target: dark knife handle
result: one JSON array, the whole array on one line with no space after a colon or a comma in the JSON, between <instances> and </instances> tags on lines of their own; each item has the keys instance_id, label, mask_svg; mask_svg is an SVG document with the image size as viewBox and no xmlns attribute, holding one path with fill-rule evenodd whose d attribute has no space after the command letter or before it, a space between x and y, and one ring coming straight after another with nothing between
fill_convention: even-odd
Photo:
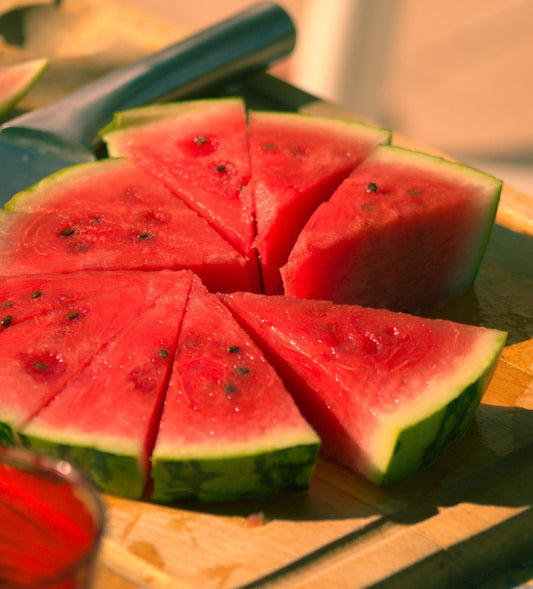
<instances>
[{"instance_id":1,"label":"dark knife handle","mask_svg":"<svg viewBox=\"0 0 533 589\"><path fill-rule=\"evenodd\" d=\"M182 98L205 87L236 79L266 68L272 63L288 55L294 47L296 34L292 19L279 5L269 2L260 2L228 19L136 63L122 67L88 84L71 94L49 105L18 117L7 124L51 131L71 138L92 148L98 136L98 131L109 122L116 111L145 105L157 100Z\"/></svg>"}]
</instances>

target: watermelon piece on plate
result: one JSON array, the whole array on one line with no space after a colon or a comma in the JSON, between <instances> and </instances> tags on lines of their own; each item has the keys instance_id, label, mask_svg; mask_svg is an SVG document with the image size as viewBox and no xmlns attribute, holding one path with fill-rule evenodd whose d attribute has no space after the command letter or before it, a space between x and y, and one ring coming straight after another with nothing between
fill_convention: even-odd
<instances>
[{"instance_id":1,"label":"watermelon piece on plate","mask_svg":"<svg viewBox=\"0 0 533 589\"><path fill-rule=\"evenodd\" d=\"M46 178L29 189L15 195L6 205L0 224L0 273L4 275L45 272L63 273L84 270L133 270L190 269L199 274L209 287L215 290L240 288L255 291L259 288L256 264L241 255L189 207L149 174L125 159L110 159L70 167Z\"/></svg>"},{"instance_id":2,"label":"watermelon piece on plate","mask_svg":"<svg viewBox=\"0 0 533 589\"><path fill-rule=\"evenodd\" d=\"M488 383L507 335L501 331L459 324L442 320L431 320L392 311L278 296L271 297L249 293L219 295L261 348L293 395L300 409L321 437L323 450L327 456L350 467L376 484L388 483L409 476L430 463L459 438L466 429Z\"/></svg>"},{"instance_id":3,"label":"watermelon piece on plate","mask_svg":"<svg viewBox=\"0 0 533 589\"><path fill-rule=\"evenodd\" d=\"M187 101L143 107L117 113L113 122L100 132L111 156L127 157L159 178L163 183L201 215L215 228L243 255L250 256L254 232L252 203L250 195L242 189L250 180L250 168L245 106L241 98L224 98Z\"/></svg>"},{"instance_id":4,"label":"watermelon piece on plate","mask_svg":"<svg viewBox=\"0 0 533 589\"><path fill-rule=\"evenodd\" d=\"M225 501L241 498L270 495L282 490L307 488L313 470L320 440L301 415L282 382L249 337L236 323L226 307L198 281L194 281L184 318L159 430L152 458L153 501L167 503L178 501Z\"/></svg>"},{"instance_id":5,"label":"watermelon piece on plate","mask_svg":"<svg viewBox=\"0 0 533 589\"><path fill-rule=\"evenodd\" d=\"M134 499L142 498L149 471L149 458L154 441L183 314L193 274L185 271L174 274L174 282L115 335L93 358L88 365L71 379L49 404L27 423L19 434L25 445L41 452L58 455L70 461L91 478L103 491Z\"/></svg>"},{"instance_id":6,"label":"watermelon piece on plate","mask_svg":"<svg viewBox=\"0 0 533 589\"><path fill-rule=\"evenodd\" d=\"M48 65L48 60L45 58L35 58L37 59L26 60L19 63L4 65L0 67L0 115L5 113L15 106L20 99L31 89L44 72Z\"/></svg>"},{"instance_id":7,"label":"watermelon piece on plate","mask_svg":"<svg viewBox=\"0 0 533 589\"><path fill-rule=\"evenodd\" d=\"M390 142L390 131L356 122L295 113L263 112L251 110L248 116L248 122L252 179L248 187L253 193L257 230L254 246L259 251L265 294L282 294L283 287L279 269L286 261L299 233L314 210L322 202L327 200L340 183L370 152L377 144Z\"/></svg>"},{"instance_id":8,"label":"watermelon piece on plate","mask_svg":"<svg viewBox=\"0 0 533 589\"><path fill-rule=\"evenodd\" d=\"M372 153L340 186L328 201L318 207L301 232L285 266L281 270L286 295L295 297L330 300L339 303L351 303L402 311L416 311L450 297L471 285L475 279L492 230L502 184L500 180L472 168L434 156L394 146L378 146Z\"/></svg>"},{"instance_id":9,"label":"watermelon piece on plate","mask_svg":"<svg viewBox=\"0 0 533 589\"><path fill-rule=\"evenodd\" d=\"M127 287L84 298L28 320L4 328L0 334L0 375L3 385L0 401L0 427L6 440L13 439L15 433L44 406L79 372L90 362L92 358L123 326L125 322L132 321L150 301L149 292L144 291L139 298L139 290Z\"/></svg>"}]
</instances>

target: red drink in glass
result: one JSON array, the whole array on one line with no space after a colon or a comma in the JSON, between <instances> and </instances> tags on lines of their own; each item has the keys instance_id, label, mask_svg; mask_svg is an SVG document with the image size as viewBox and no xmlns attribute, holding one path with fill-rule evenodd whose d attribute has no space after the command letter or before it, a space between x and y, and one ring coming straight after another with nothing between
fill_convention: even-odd
<instances>
[{"instance_id":1,"label":"red drink in glass","mask_svg":"<svg viewBox=\"0 0 533 589\"><path fill-rule=\"evenodd\" d=\"M67 462L44 457L19 448L0 447L0 588L20 589L24 588L69 589L87 589L91 586L96 556L103 531L104 517L103 506L97 494L88 482Z\"/></svg>"}]
</instances>

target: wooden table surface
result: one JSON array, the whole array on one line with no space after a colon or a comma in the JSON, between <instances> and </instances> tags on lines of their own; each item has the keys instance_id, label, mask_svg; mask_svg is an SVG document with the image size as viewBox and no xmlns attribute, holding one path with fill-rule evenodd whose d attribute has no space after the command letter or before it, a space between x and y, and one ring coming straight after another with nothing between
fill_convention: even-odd
<instances>
[{"instance_id":1,"label":"wooden table surface","mask_svg":"<svg viewBox=\"0 0 533 589\"><path fill-rule=\"evenodd\" d=\"M344 468L324 460L319 463L308 491L279 496L275 499L210 506L163 507L106 496L108 523L99 558L95 589L274 587L278 588L435 587L479 586L482 581L494 577L514 574L511 585L533 579L533 569L519 567L533 555L533 198L505 185L490 245L474 287L438 312L449 319L504 329L510 336L491 383L465 437L429 469L408 480L383 488L373 487ZM80 35L80 28L72 27L77 54L67 60L60 55L50 68L50 76L27 97L26 106L31 108L54 98L136 54L153 50L181 36L173 28L127 11L119 1L64 0L70 23L76 22L78 6L84 6L83 21L93 28L93 35ZM254 107L281 108L356 118L354 114L315 100L269 76L258 76L241 88ZM104 25L104 10L119 11L122 16L118 24L120 47L99 46L93 58L79 52L84 41L90 44ZM407 138L394 136L394 143L414 147ZM123 38L134 38L125 57ZM51 24L65 25L55 19L46 30L55 39Z\"/></svg>"}]
</instances>

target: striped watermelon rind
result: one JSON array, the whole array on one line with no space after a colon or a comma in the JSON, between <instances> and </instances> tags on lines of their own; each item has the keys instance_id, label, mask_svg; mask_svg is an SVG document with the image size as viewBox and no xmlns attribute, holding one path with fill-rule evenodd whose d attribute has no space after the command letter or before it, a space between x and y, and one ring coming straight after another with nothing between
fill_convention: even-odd
<instances>
[{"instance_id":1,"label":"striped watermelon rind","mask_svg":"<svg viewBox=\"0 0 533 589\"><path fill-rule=\"evenodd\" d=\"M136 448L131 448L120 439L114 440L109 438L102 440L100 435L96 440L93 434L84 439L82 434L77 430L72 437L66 432L60 432L54 430L49 432L44 431L40 432L36 431L29 436L23 431L18 434L22 445L37 452L58 457L68 461L90 478L100 491L126 498L138 500L143 497L145 486L145 479L137 459Z\"/></svg>"},{"instance_id":2,"label":"striped watermelon rind","mask_svg":"<svg viewBox=\"0 0 533 589\"><path fill-rule=\"evenodd\" d=\"M319 445L315 439L304 445L301 440L298 444L276 449L276 444L270 449L253 454L233 449L233 457L215 456L209 459L208 452L204 451L201 456L188 458L176 457L169 452L166 456L162 454L152 460L152 474L155 490L151 498L156 503L170 503L181 501L218 502L271 496L282 491L302 490L307 488L316 463Z\"/></svg>"},{"instance_id":3,"label":"striped watermelon rind","mask_svg":"<svg viewBox=\"0 0 533 589\"><path fill-rule=\"evenodd\" d=\"M496 330L487 330L485 338L481 338L470 356L464 363L465 368L439 383L433 392L430 387L417 405L407 407L405 411L383 416L380 425L379 433L373 446L372 462L364 473L367 478L376 484L381 485L401 480L427 467L458 441L464 435L472 421L474 414L491 379L506 340L506 333Z\"/></svg>"}]
</instances>

